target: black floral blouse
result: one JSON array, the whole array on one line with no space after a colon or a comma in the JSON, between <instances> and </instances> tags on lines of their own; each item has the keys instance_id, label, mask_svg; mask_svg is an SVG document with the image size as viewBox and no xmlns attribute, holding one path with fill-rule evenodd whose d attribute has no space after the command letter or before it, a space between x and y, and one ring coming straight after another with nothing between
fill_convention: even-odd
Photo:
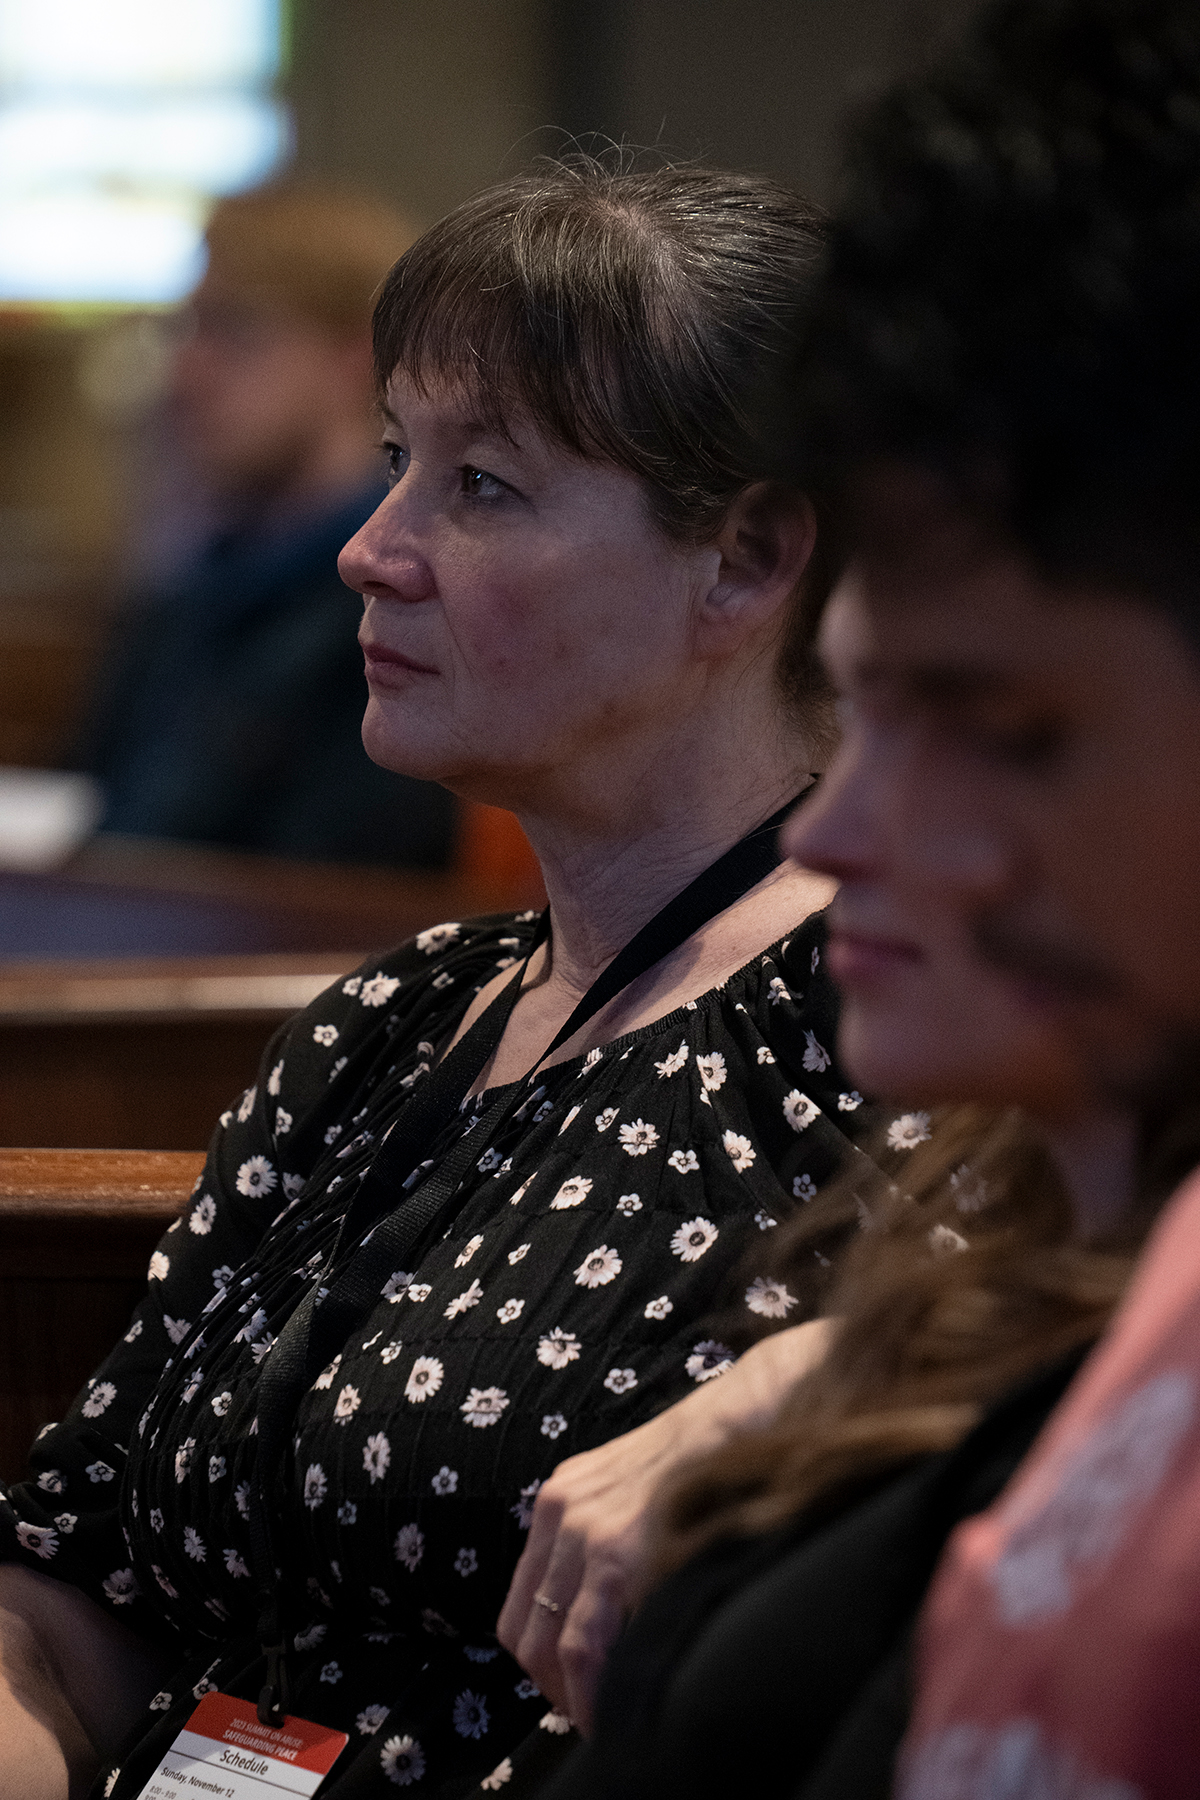
<instances>
[{"instance_id":1,"label":"black floral blouse","mask_svg":"<svg viewBox=\"0 0 1200 1800\"><path fill-rule=\"evenodd\" d=\"M519 1741L569 1729L498 1645L493 1631L540 1485L562 1458L626 1431L723 1371L733 1356L704 1321L724 1304L736 1269L738 1304L764 1320L798 1319L804 1308L778 1279L746 1276L746 1251L837 1168L866 1110L832 1060L836 997L821 967L824 920L817 915L708 995L584 1057L471 1103L430 1149L431 1166L503 1091L503 1122L479 1148L454 1225L410 1270L396 1269L348 1341L306 1394L296 1418L278 1551L293 1665L293 1712L347 1731L351 1740L322 1791L334 1796L503 1788ZM285 1321L326 1264L357 1175L483 984L528 948L533 914L438 926L331 988L279 1033L265 1055L259 1081L221 1121L195 1193L150 1259L148 1292L125 1335L59 1424L45 1427L32 1451L33 1480L0 1491L0 1554L76 1585L137 1632L177 1648L180 1664L96 1794L136 1796L202 1693L214 1687L251 1699L262 1681L248 1517L258 1373Z\"/></svg>"}]
</instances>

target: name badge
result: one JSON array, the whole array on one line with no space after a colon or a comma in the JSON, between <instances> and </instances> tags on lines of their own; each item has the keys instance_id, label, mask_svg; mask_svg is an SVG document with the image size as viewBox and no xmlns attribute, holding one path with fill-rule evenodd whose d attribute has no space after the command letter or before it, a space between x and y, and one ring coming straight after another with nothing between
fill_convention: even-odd
<instances>
[{"instance_id":1,"label":"name badge","mask_svg":"<svg viewBox=\"0 0 1200 1800\"><path fill-rule=\"evenodd\" d=\"M214 1691L204 1696L138 1800L281 1800L285 1794L311 1798L347 1743L347 1734L289 1715L280 1728L264 1727L258 1720L253 1704Z\"/></svg>"}]
</instances>

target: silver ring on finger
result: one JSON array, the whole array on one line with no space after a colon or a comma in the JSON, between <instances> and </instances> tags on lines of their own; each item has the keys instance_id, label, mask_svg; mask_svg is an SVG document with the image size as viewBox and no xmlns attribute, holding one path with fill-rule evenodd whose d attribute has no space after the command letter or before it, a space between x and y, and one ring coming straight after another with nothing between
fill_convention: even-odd
<instances>
[{"instance_id":1,"label":"silver ring on finger","mask_svg":"<svg viewBox=\"0 0 1200 1800\"><path fill-rule=\"evenodd\" d=\"M535 1604L551 1614L558 1614L561 1610L561 1605L539 1590L533 1597Z\"/></svg>"}]
</instances>

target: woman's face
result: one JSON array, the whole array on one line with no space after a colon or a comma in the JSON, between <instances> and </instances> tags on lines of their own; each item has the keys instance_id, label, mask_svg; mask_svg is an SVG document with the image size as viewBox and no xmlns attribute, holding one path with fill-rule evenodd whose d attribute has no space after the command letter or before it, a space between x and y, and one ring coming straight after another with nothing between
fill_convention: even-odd
<instances>
[{"instance_id":1,"label":"woman's face","mask_svg":"<svg viewBox=\"0 0 1200 1800\"><path fill-rule=\"evenodd\" d=\"M515 417L509 438L486 430L472 418L469 400L447 386L420 393L399 376L389 385L385 443L390 465L390 493L338 559L342 579L365 597L362 643L370 693L363 738L374 760L399 772L439 780L468 796L514 806L537 804L557 785L568 795L588 760L601 769L616 755L649 758L703 674L688 650L693 602L720 565L717 551L679 548L651 520L640 481L613 465L583 461Z\"/></svg>"},{"instance_id":2,"label":"woman's face","mask_svg":"<svg viewBox=\"0 0 1200 1800\"><path fill-rule=\"evenodd\" d=\"M783 830L783 846L798 863L833 876L841 885L832 906L828 966L844 997L838 1049L847 1068L861 1087L900 1100L929 1104L974 1101L995 1106L1021 1106L1054 1123L1067 1122L1090 1104L1081 1072L1053 1018L1030 994L981 961L972 947L969 918L955 908L953 882L934 887L926 864L918 881L907 865L904 836L889 805L890 776L897 757L886 702L873 683L869 623L849 575L831 597L822 632L822 654L842 701L845 734L832 766L812 801L796 811Z\"/></svg>"}]
</instances>

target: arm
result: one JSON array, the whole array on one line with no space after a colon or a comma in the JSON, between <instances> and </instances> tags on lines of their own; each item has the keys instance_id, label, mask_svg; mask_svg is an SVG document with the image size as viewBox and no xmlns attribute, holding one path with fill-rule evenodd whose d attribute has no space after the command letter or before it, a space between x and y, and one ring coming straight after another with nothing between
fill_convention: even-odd
<instances>
[{"instance_id":1,"label":"arm","mask_svg":"<svg viewBox=\"0 0 1200 1800\"><path fill-rule=\"evenodd\" d=\"M86 1792L103 1756L111 1753L143 1711L175 1659L171 1653L146 1644L76 1590L46 1576L9 1564L0 1566L0 1800L74 1800Z\"/></svg>"},{"instance_id":2,"label":"arm","mask_svg":"<svg viewBox=\"0 0 1200 1800\"><path fill-rule=\"evenodd\" d=\"M655 1495L663 1479L685 1463L725 1443L732 1436L769 1425L790 1387L824 1357L831 1327L829 1320L813 1320L772 1336L750 1348L728 1372L633 1431L560 1464L538 1494L528 1543L518 1564L498 1625L499 1638L553 1702L586 1732L590 1725L592 1702L608 1650L618 1634L639 1580ZM559 1610L552 1612L534 1602L539 1591L555 1601Z\"/></svg>"}]
</instances>

